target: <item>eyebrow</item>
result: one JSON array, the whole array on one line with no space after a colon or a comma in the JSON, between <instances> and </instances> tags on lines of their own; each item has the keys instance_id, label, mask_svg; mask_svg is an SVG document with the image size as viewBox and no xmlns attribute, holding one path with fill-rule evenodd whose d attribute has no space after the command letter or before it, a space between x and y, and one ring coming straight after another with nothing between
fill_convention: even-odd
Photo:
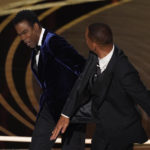
<instances>
[{"instance_id":1,"label":"eyebrow","mask_svg":"<svg viewBox=\"0 0 150 150\"><path fill-rule=\"evenodd\" d=\"M17 34L20 36L26 32L27 30L26 29L24 30L20 33Z\"/></svg>"}]
</instances>

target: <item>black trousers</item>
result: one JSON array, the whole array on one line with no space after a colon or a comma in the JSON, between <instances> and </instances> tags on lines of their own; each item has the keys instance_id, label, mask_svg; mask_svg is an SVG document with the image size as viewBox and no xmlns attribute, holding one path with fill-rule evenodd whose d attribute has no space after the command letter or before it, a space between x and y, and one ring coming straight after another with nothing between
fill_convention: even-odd
<instances>
[{"instance_id":1,"label":"black trousers","mask_svg":"<svg viewBox=\"0 0 150 150\"><path fill-rule=\"evenodd\" d=\"M96 124L96 129L94 135L92 139L92 148L90 149L95 150L133 150L133 143L121 143L117 140L112 139L111 141L107 139L106 134L105 136L105 131L104 131L102 126L100 125L102 124ZM122 138L121 136L120 139Z\"/></svg>"},{"instance_id":2,"label":"black trousers","mask_svg":"<svg viewBox=\"0 0 150 150\"><path fill-rule=\"evenodd\" d=\"M37 119L34 131L33 130L32 141L30 146L30 150L50 150L53 146L55 141L50 141L50 137L53 130L56 124L49 110L47 103L45 102L42 109L39 114L37 118ZM65 133L65 134L62 135L62 150L84 150L85 144L85 135L86 125L84 124L70 124Z\"/></svg>"}]
</instances>

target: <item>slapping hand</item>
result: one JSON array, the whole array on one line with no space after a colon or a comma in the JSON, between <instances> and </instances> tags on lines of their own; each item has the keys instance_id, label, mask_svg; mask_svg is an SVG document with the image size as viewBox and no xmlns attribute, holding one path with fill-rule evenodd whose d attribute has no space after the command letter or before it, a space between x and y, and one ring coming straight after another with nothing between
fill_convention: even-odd
<instances>
[{"instance_id":1,"label":"slapping hand","mask_svg":"<svg viewBox=\"0 0 150 150\"><path fill-rule=\"evenodd\" d=\"M69 118L65 117L66 116L61 116L56 125L53 131L52 132L52 137L51 135L50 140L55 140L61 131L62 134L65 133L66 130L68 126L70 121Z\"/></svg>"}]
</instances>

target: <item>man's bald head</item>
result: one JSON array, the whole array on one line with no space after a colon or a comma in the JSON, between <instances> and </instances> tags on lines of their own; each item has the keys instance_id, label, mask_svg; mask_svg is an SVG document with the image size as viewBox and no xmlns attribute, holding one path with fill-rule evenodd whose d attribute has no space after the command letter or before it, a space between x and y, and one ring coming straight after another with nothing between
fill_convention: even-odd
<instances>
[{"instance_id":1,"label":"man's bald head","mask_svg":"<svg viewBox=\"0 0 150 150\"><path fill-rule=\"evenodd\" d=\"M88 36L90 40L98 44L99 45L105 45L112 44L113 42L113 37L112 32L109 26L103 23L93 23L95 24L90 24L88 27Z\"/></svg>"}]
</instances>

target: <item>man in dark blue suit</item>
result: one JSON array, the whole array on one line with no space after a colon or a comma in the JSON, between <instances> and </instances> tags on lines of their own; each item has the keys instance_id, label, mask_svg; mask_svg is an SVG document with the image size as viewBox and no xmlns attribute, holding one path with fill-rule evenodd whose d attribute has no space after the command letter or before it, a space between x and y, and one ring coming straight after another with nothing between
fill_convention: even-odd
<instances>
[{"instance_id":1,"label":"man in dark blue suit","mask_svg":"<svg viewBox=\"0 0 150 150\"><path fill-rule=\"evenodd\" d=\"M61 37L51 32L48 32L46 29L42 28L35 14L31 11L27 10L23 10L17 14L13 21L15 29L23 42L28 46L34 49L32 54L31 67L36 78L40 85L43 90L40 100L40 111L37 118L34 132L33 133L31 145L31 150L50 150L54 144L54 141L50 141L51 133L61 113L64 104L67 98L74 83L77 78L83 67L85 62L84 58L77 53L74 48L70 45ZM85 124L73 124L75 125L70 125L66 133L62 136L63 148L65 150L79 150L84 149L85 129Z\"/></svg>"}]
</instances>

